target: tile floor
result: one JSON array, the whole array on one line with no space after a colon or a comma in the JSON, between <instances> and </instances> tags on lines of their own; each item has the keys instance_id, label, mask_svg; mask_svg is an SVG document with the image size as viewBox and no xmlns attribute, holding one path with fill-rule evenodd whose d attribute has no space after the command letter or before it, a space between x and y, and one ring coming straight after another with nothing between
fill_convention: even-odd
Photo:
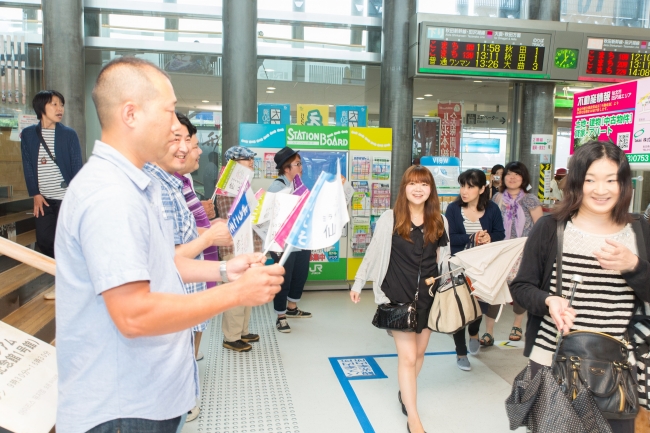
<instances>
[{"instance_id":1,"label":"tile floor","mask_svg":"<svg viewBox=\"0 0 650 433\"><path fill-rule=\"evenodd\" d=\"M275 319L271 305L254 308L250 331L261 334L261 341L249 353L238 353L222 348L221 317L214 319L203 338L201 350L206 356L199 364L202 384L201 413L198 419L185 425L183 433L207 432L232 433L266 432L301 433L342 432L359 433L406 432L406 419L397 400L397 361L394 341L385 333L370 324L375 308L371 291L363 291L361 303L351 303L347 290L324 292L305 292L299 307L313 313L313 319L290 319L292 333L282 334L275 330ZM473 371L465 373L456 367L453 341L449 335L432 334L423 368L419 378L419 410L425 427L429 432L448 433L479 431L485 433L509 432L504 406L513 377L527 364L521 348L494 347L484 350L476 358L470 355ZM496 328L496 342L506 340L512 324L512 308L506 308Z\"/></svg>"}]
</instances>

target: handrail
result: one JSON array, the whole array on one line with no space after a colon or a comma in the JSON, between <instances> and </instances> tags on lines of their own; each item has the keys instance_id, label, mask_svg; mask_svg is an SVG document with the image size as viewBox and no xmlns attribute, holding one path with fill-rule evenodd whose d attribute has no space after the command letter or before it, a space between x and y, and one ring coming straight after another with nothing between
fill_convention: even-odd
<instances>
[{"instance_id":1,"label":"handrail","mask_svg":"<svg viewBox=\"0 0 650 433\"><path fill-rule=\"evenodd\" d=\"M55 276L56 267L54 259L11 241L5 238L0 237L0 253L31 266L42 271Z\"/></svg>"}]
</instances>

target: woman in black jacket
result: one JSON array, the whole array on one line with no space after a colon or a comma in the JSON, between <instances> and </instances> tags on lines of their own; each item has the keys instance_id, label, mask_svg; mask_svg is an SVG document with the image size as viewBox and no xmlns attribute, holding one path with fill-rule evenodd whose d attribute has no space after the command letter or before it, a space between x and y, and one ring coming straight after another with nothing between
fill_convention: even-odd
<instances>
[{"instance_id":1,"label":"woman in black jacket","mask_svg":"<svg viewBox=\"0 0 650 433\"><path fill-rule=\"evenodd\" d=\"M550 366L555 348L557 329L564 331L579 330L605 333L620 340L629 326L637 300L650 301L650 264L645 258L650 245L650 232L647 223L628 213L632 192L630 168L624 152L612 143L593 141L578 148L570 161L564 198L552 216L543 217L533 228L525 246L521 267L510 287L513 298L529 312L524 355L528 357L534 374L544 365ZM578 285L571 309L568 299L554 295L556 291L557 220L565 224L562 260L562 293L570 293L572 275L577 274L583 276L584 282ZM634 420L608 420L614 433L634 433Z\"/></svg>"},{"instance_id":2,"label":"woman in black jacket","mask_svg":"<svg viewBox=\"0 0 650 433\"><path fill-rule=\"evenodd\" d=\"M445 216L448 220L451 250L452 255L474 245L481 245L505 239L505 232L502 217L498 206L490 200L485 173L477 169L471 169L464 172L458 177L458 181L461 186L459 197L448 206ZM468 371L472 368L467 357L468 349L466 342L465 328L454 334L457 357L457 365L461 370ZM476 355L481 350L478 336L481 318L467 326L470 335L469 354ZM487 304L481 303L481 308L487 310ZM493 340L492 336L487 334Z\"/></svg>"}]
</instances>

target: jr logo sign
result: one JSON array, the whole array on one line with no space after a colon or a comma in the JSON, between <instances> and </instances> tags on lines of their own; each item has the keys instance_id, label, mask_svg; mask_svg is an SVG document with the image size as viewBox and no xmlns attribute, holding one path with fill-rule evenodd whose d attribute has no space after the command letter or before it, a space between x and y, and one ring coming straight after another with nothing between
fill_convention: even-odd
<instances>
[{"instance_id":1,"label":"jr logo sign","mask_svg":"<svg viewBox=\"0 0 650 433\"><path fill-rule=\"evenodd\" d=\"M321 275L323 266L322 264L313 264L311 265L310 266L310 274L313 275Z\"/></svg>"}]
</instances>

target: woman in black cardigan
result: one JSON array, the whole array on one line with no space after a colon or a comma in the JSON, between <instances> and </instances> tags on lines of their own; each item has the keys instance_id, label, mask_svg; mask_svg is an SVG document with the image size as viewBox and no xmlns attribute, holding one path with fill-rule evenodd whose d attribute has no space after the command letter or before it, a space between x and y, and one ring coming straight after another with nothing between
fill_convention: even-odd
<instances>
[{"instance_id":1,"label":"woman in black cardigan","mask_svg":"<svg viewBox=\"0 0 650 433\"><path fill-rule=\"evenodd\" d=\"M483 171L476 169L471 169L462 173L458 179L461 188L459 197L449 205L445 214L448 219L451 250L452 255L467 248L505 239L505 232L501 213L498 206L490 200L489 193L486 186L486 177ZM469 371L471 366L467 357L468 350L466 342L465 328L454 334L457 357L457 365L461 370ZM469 353L474 355L478 354L480 347L478 336L481 318L467 326L470 336ZM483 338L493 339L490 334L486 334ZM482 309L487 309L487 304L481 303Z\"/></svg>"}]
</instances>

